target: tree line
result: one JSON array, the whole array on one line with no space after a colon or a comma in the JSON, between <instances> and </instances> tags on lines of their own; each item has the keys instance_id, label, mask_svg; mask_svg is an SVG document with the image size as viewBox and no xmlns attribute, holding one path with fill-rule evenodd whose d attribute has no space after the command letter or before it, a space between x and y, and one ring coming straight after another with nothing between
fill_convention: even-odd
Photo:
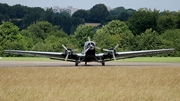
<instances>
[{"instance_id":1,"label":"tree line","mask_svg":"<svg viewBox=\"0 0 180 101\"><path fill-rule=\"evenodd\" d=\"M123 7L118 7L110 11L109 12L104 4L98 4L94 6L89 10L79 10L71 16L65 12L61 13L53 13L51 8L45 11L41 8L37 7L33 8L28 7L19 5L9 6L6 4L1 4L0 13L0 19L1 23L0 28L0 56L9 56L2 51L5 49L31 50L44 51L64 51L61 45L64 44L68 47L74 49L79 49L80 53L86 40L87 42L87 37L90 36L92 40L96 42L101 49L96 51L102 52L102 48L109 48L113 47L117 44L119 44L117 51L145 50L148 49L173 48L175 48L175 51L171 53L160 55L161 56L180 56L180 18L180 13L172 11L165 11L161 12L155 9L153 10L145 8L141 8L136 11L132 9L126 9ZM89 22L102 23L96 29L92 26L85 26L84 23ZM13 13L6 13L8 12L15 12ZM16 7L13 9L10 7Z\"/></svg>"}]
</instances>

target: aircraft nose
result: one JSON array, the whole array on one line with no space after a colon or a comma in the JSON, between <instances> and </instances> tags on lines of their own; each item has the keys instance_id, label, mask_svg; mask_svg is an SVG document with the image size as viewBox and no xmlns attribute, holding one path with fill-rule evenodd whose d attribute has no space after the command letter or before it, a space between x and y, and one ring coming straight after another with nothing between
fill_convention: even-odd
<instances>
[{"instance_id":1,"label":"aircraft nose","mask_svg":"<svg viewBox=\"0 0 180 101\"><path fill-rule=\"evenodd\" d=\"M91 44L90 47L91 50L95 49L95 46Z\"/></svg>"}]
</instances>

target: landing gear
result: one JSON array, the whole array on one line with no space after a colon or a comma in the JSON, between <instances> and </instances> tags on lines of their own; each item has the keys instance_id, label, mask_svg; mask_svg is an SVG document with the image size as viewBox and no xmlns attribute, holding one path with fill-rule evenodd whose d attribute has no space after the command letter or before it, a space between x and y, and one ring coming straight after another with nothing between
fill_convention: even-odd
<instances>
[{"instance_id":1,"label":"landing gear","mask_svg":"<svg viewBox=\"0 0 180 101\"><path fill-rule=\"evenodd\" d=\"M85 62L85 65L87 65L87 62Z\"/></svg>"},{"instance_id":2,"label":"landing gear","mask_svg":"<svg viewBox=\"0 0 180 101\"><path fill-rule=\"evenodd\" d=\"M105 67L105 61L103 60L101 62L103 67L104 65Z\"/></svg>"},{"instance_id":3,"label":"landing gear","mask_svg":"<svg viewBox=\"0 0 180 101\"><path fill-rule=\"evenodd\" d=\"M76 60L75 65L76 66L78 66L79 63L78 60Z\"/></svg>"}]
</instances>

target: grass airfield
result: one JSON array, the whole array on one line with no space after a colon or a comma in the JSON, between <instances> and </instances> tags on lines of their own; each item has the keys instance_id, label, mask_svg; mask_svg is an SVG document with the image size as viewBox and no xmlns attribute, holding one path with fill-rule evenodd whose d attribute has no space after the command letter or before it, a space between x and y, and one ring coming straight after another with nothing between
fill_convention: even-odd
<instances>
[{"instance_id":1,"label":"grass airfield","mask_svg":"<svg viewBox=\"0 0 180 101\"><path fill-rule=\"evenodd\" d=\"M180 100L180 68L176 66L152 66L154 67L148 66L106 66L104 67L100 66L97 68L93 68L90 66L84 66L73 68L69 68L49 67L51 68L43 67L22 67L10 68L12 67L4 68L0 68L0 101L25 101L30 100L40 101L38 100L47 101L77 101L81 100L90 101L98 100L117 101L135 101L139 100L146 101L158 100L162 101L166 100L171 101L176 101Z\"/></svg>"},{"instance_id":2,"label":"grass airfield","mask_svg":"<svg viewBox=\"0 0 180 101\"><path fill-rule=\"evenodd\" d=\"M127 59L115 60L118 61L133 62L174 62L172 63L177 62L179 62L180 64L180 57L138 57L134 58L129 58ZM0 60L1 62L1 60L8 61L47 61L52 60L48 58L36 57L2 57Z\"/></svg>"}]
</instances>

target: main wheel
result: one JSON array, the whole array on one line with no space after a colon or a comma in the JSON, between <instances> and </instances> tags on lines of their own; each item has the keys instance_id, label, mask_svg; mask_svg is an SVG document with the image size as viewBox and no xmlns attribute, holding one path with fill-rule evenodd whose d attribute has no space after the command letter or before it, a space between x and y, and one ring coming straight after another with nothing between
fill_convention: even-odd
<instances>
[{"instance_id":1,"label":"main wheel","mask_svg":"<svg viewBox=\"0 0 180 101\"><path fill-rule=\"evenodd\" d=\"M87 65L87 62L85 62L85 65Z\"/></svg>"},{"instance_id":2,"label":"main wheel","mask_svg":"<svg viewBox=\"0 0 180 101\"><path fill-rule=\"evenodd\" d=\"M75 65L76 66L78 66L78 62L79 64L78 60L76 60Z\"/></svg>"},{"instance_id":3,"label":"main wheel","mask_svg":"<svg viewBox=\"0 0 180 101\"><path fill-rule=\"evenodd\" d=\"M105 66L105 62L106 61L102 60L102 66Z\"/></svg>"}]
</instances>

